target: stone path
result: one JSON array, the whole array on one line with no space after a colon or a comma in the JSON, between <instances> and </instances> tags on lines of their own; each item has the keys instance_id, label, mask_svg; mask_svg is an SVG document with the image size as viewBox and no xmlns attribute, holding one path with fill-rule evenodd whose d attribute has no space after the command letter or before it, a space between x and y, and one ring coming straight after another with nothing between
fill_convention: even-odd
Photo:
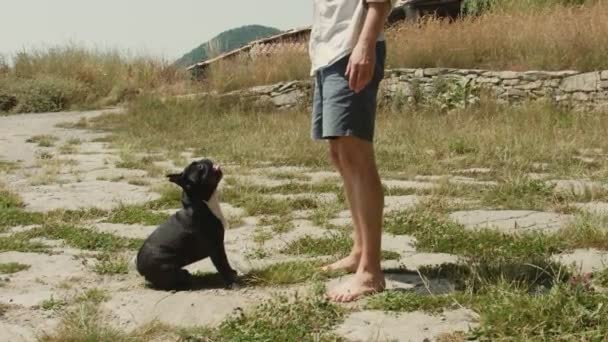
<instances>
[{"instance_id":1,"label":"stone path","mask_svg":"<svg viewBox=\"0 0 608 342\"><path fill-rule=\"evenodd\" d=\"M59 321L56 312L40 308L42 302L51 298L68 301L88 289L102 288L109 291L110 299L101 305L115 326L130 330L154 320L178 326L217 325L236 309L246 309L278 292L301 290L301 285L289 287L248 287L234 291L213 288L184 293L167 293L144 288L142 279L132 270L126 275L101 276L92 271L96 253L66 247L59 241L51 241L55 246L53 254L9 252L0 253L0 263L16 262L32 266L28 269L9 275L0 275L5 281L0 290L0 303L10 307L0 318L0 341L34 341L41 332L54 330ZM18 168L2 175L3 182L22 197L28 211L45 212L56 209L98 208L111 209L123 204L141 204L160 197L150 187L165 181L148 177L144 171L118 168L119 153L98 139L105 134L76 128L59 128L57 124L91 118L102 113L94 112L16 115L0 118L0 160L18 163ZM475 314L465 308L434 315L418 312L397 315L376 311L356 311L349 315L335 330L337 334L353 341L384 340L411 341L432 340L445 333L468 330L477 324ZM243 225L226 231L226 248L231 261L241 274L253 269L283 261L306 259L280 254L281 249L291 242L306 236L323 237L332 232L315 225L303 214L293 220L294 229L281 234L274 233L262 246L268 255L264 258L251 258L251 252L261 247L253 240L260 226L258 217L242 217ZM506 233L535 230L553 232L566 225L573 218L569 215L532 211L502 211L483 209L453 212L450 218L470 229L497 229ZM415 250L415 237L383 234L383 249L398 253L398 259L383 261L384 269L406 268L412 270L425 266L457 262L459 256L439 253L425 253ZM290 181L266 177L268 171L297 173L306 177L301 182L317 183L337 180L337 174L329 171L317 171L286 166L281 168L261 167L240 175L230 174L233 178L253 184L273 187ZM448 293L455 289L448 280L434 279L425 284L417 274L391 274L387 275L389 290L430 291L435 294ZM584 272L606 268L608 261L607 253L594 250L577 250L570 253L555 256L556 260L568 264L574 263ZM156 226L117 224L90 221L90 227L98 231L129 238L145 238ZM389 189L432 190L445 180L447 176L425 176L409 180L389 179L382 180ZM42 152L61 162L54 181L47 184L33 184L32 179L46 167L40 157ZM386 212L405 210L423 202L425 196L405 195L386 197ZM462 170L449 180L458 183L492 186L494 181L479 182L467 176L490 173L487 168ZM42 133L59 138L54 147L41 147L25 141L31 137ZM82 141L74 154L61 155L57 149L70 138ZM578 203L579 208L593 212L608 212L608 203ZM330 221L338 226L351 225L350 212L342 211ZM210 261L205 260L187 267L190 271L215 272ZM242 216L245 212L229 203L221 203L227 216ZM335 194L322 194L316 199L322 202L335 201ZM144 178L150 185L132 185L127 179ZM33 227L14 227L3 235L27 230ZM295 198L273 193L275 199ZM337 278L327 282L330 286L341 279Z\"/></svg>"}]
</instances>

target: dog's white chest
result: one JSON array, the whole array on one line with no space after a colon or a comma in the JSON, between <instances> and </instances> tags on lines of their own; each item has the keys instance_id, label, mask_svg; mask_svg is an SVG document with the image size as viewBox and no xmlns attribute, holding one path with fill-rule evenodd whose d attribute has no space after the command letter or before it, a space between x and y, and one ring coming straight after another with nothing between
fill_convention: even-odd
<instances>
[{"instance_id":1,"label":"dog's white chest","mask_svg":"<svg viewBox=\"0 0 608 342\"><path fill-rule=\"evenodd\" d=\"M221 221L223 226L224 226L224 229L229 229L228 224L222 213L219 201L218 191L215 191L207 203L208 206L212 213Z\"/></svg>"}]
</instances>

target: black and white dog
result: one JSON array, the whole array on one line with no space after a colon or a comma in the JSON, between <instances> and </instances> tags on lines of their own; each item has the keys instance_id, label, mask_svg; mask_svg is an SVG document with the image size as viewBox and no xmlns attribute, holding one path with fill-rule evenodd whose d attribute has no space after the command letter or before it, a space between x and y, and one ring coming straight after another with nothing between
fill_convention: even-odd
<instances>
[{"instance_id":1,"label":"black and white dog","mask_svg":"<svg viewBox=\"0 0 608 342\"><path fill-rule=\"evenodd\" d=\"M136 265L138 271L153 287L164 290L186 290L192 288L192 275L183 267L205 258L210 257L227 287L232 288L236 287L237 273L231 268L225 252L224 237L225 221L220 209L217 193L217 187L222 178L223 174L220 168L213 165L212 161L205 159L193 162L184 169L182 173L168 175L169 180L182 188L182 204L183 208L173 215L147 238L137 254Z\"/></svg>"}]
</instances>

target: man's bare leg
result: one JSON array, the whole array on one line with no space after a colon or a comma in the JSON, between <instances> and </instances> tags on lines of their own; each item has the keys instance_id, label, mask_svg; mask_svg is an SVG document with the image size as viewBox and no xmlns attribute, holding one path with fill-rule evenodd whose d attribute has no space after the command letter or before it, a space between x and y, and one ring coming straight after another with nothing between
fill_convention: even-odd
<instances>
[{"instance_id":1,"label":"man's bare leg","mask_svg":"<svg viewBox=\"0 0 608 342\"><path fill-rule=\"evenodd\" d=\"M353 194L352 182L344 182L344 189L353 222L353 247L349 255L331 264L327 265L322 268L323 271L332 271L336 270L341 271L345 271L351 273L355 273L358 267L362 252L361 226L360 223L358 205L356 198ZM340 160L339 145L335 140L330 142L329 146L331 159L334 166L337 170L344 181L344 172Z\"/></svg>"},{"instance_id":2,"label":"man's bare leg","mask_svg":"<svg viewBox=\"0 0 608 342\"><path fill-rule=\"evenodd\" d=\"M382 217L384 201L381 183L376 165L372 143L353 137L343 137L331 142L336 145L345 184L350 184L351 194L355 204L353 214L353 218L357 217L360 225L359 235L361 246L361 255L355 276L329 291L328 295L331 300L342 302L352 301L368 294L383 291L385 286L385 280L380 266L381 256L381 241Z\"/></svg>"}]
</instances>

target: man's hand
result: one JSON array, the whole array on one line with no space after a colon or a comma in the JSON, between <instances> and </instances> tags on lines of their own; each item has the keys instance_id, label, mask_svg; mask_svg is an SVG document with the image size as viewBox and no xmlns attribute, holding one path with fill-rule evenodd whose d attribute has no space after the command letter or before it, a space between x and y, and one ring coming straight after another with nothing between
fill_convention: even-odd
<instances>
[{"instance_id":1,"label":"man's hand","mask_svg":"<svg viewBox=\"0 0 608 342\"><path fill-rule=\"evenodd\" d=\"M350 89L357 93L363 90L373 78L376 61L376 42L385 22L391 7L391 1L387 0L367 0L368 5L368 9L363 28L356 45L352 53L348 63L345 76L348 78Z\"/></svg>"},{"instance_id":2,"label":"man's hand","mask_svg":"<svg viewBox=\"0 0 608 342\"><path fill-rule=\"evenodd\" d=\"M372 79L374 75L374 71L376 62L376 53L375 44L370 44L366 42L360 41L355 47L351 55L346 70L346 76L349 81L349 86L356 94L363 90Z\"/></svg>"}]
</instances>

